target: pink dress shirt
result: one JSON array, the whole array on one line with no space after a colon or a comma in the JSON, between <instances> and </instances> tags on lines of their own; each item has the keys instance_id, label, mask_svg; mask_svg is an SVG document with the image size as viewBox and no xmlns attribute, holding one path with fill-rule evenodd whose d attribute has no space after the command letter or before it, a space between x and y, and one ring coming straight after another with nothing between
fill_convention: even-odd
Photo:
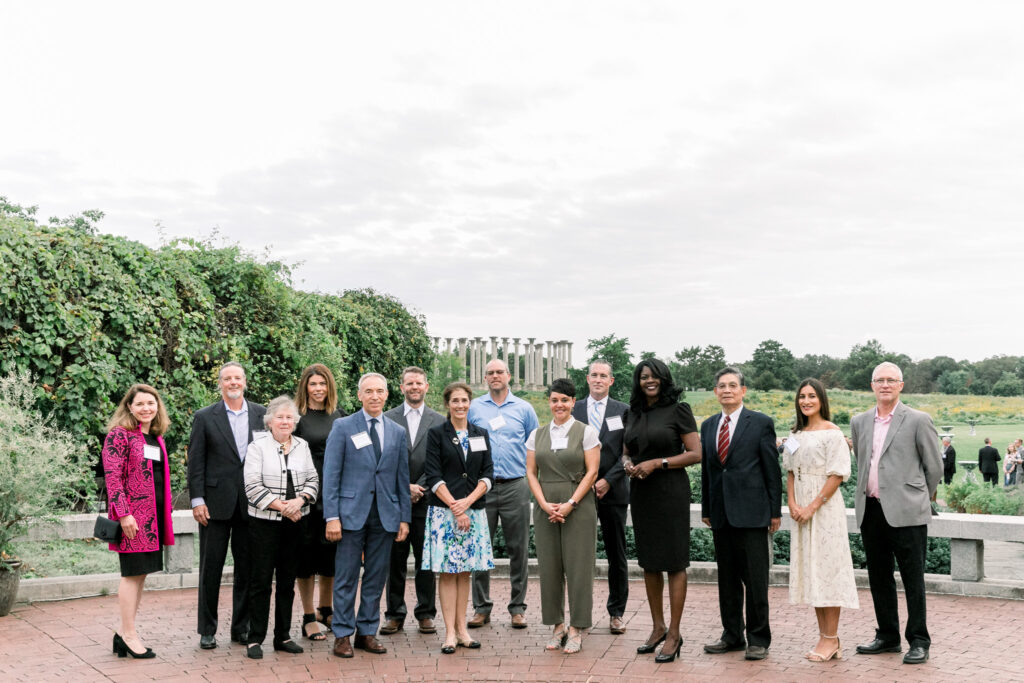
<instances>
[{"instance_id":1,"label":"pink dress shirt","mask_svg":"<svg viewBox=\"0 0 1024 683\"><path fill-rule=\"evenodd\" d=\"M883 448L896 408L899 404L898 400L892 411L885 417L878 417L878 407L875 408L871 458L869 468L869 472L866 489L867 497L879 498L878 467Z\"/></svg>"}]
</instances>

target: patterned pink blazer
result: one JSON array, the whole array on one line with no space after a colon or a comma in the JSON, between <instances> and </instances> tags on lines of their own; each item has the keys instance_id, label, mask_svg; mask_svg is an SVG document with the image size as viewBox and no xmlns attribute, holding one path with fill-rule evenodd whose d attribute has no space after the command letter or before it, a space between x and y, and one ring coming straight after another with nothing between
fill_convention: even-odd
<instances>
[{"instance_id":1,"label":"patterned pink blazer","mask_svg":"<svg viewBox=\"0 0 1024 683\"><path fill-rule=\"evenodd\" d=\"M102 453L102 458L109 504L108 509L109 518L116 521L125 516L133 515L140 529L133 540L123 536L119 544L110 544L109 549L120 552L146 552L159 550L156 499L154 491L152 468L154 463L144 457L145 439L140 429L128 430L122 427L115 427L106 437ZM163 545L173 545L174 541L171 516L172 506L169 465L166 447L162 437L157 436L157 440L162 452L162 461L158 465L164 468L164 509L160 511L163 521Z\"/></svg>"}]
</instances>

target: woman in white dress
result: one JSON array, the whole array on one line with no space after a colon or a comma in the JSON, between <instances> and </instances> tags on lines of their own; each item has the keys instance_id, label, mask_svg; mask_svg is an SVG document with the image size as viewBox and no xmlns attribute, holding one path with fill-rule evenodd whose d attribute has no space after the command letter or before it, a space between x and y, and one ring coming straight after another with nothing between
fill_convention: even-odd
<instances>
[{"instance_id":1,"label":"woman in white dress","mask_svg":"<svg viewBox=\"0 0 1024 683\"><path fill-rule=\"evenodd\" d=\"M841 430L831 422L827 395L824 386L812 377L803 381L797 391L795 427L784 448L782 465L787 471L787 492L789 512L796 525L791 532L790 604L809 604L815 608L820 637L816 645L805 655L807 659L820 662L843 658L838 633L838 623L842 607L860 608L849 546L844 501L837 488L851 475L850 450Z\"/></svg>"}]
</instances>

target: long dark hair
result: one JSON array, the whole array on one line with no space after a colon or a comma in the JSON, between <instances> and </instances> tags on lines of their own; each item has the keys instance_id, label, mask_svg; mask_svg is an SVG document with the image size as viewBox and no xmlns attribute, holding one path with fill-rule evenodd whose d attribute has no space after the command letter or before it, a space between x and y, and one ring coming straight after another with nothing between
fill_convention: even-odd
<instances>
[{"instance_id":1,"label":"long dark hair","mask_svg":"<svg viewBox=\"0 0 1024 683\"><path fill-rule=\"evenodd\" d=\"M795 405L796 416L793 431L796 432L802 431L807 425L808 421L801 411L799 397L801 391L805 386L809 386L814 390L818 397L820 402L819 414L826 421L831 421L829 403L826 390L824 386L818 379L812 378L806 378L800 384L796 392Z\"/></svg>"},{"instance_id":2,"label":"long dark hair","mask_svg":"<svg viewBox=\"0 0 1024 683\"><path fill-rule=\"evenodd\" d=\"M676 404L683 390L675 386L669 369L665 363L655 357L644 360L637 364L633 372L633 378L631 394L629 403L631 411L638 415L647 407L646 397L641 389L639 378L644 368L649 368L651 372L660 382L660 391L658 400L654 405L658 407Z\"/></svg>"}]
</instances>

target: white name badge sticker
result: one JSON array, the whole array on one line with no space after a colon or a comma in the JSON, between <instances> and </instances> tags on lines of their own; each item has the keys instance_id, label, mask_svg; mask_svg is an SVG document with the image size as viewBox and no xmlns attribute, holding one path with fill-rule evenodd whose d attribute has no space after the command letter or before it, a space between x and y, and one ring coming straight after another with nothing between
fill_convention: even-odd
<instances>
[{"instance_id":1,"label":"white name badge sticker","mask_svg":"<svg viewBox=\"0 0 1024 683\"><path fill-rule=\"evenodd\" d=\"M486 451L487 447L485 438L481 436L475 437L469 437L469 445L470 451L475 452L479 452Z\"/></svg>"},{"instance_id":2,"label":"white name badge sticker","mask_svg":"<svg viewBox=\"0 0 1024 683\"><path fill-rule=\"evenodd\" d=\"M358 449L364 448L371 445L372 443L371 439L368 433L364 431L356 434L351 437L351 440L354 446Z\"/></svg>"},{"instance_id":3,"label":"white name badge sticker","mask_svg":"<svg viewBox=\"0 0 1024 683\"><path fill-rule=\"evenodd\" d=\"M622 430L624 426L620 415L606 417L605 423L609 431L615 431Z\"/></svg>"},{"instance_id":4,"label":"white name badge sticker","mask_svg":"<svg viewBox=\"0 0 1024 683\"><path fill-rule=\"evenodd\" d=\"M252 436L254 441L270 436L270 431L260 430L258 431L253 431Z\"/></svg>"},{"instance_id":5,"label":"white name badge sticker","mask_svg":"<svg viewBox=\"0 0 1024 683\"><path fill-rule=\"evenodd\" d=\"M553 450L562 450L567 449L568 445L568 437L551 437L551 446Z\"/></svg>"},{"instance_id":6,"label":"white name badge sticker","mask_svg":"<svg viewBox=\"0 0 1024 683\"><path fill-rule=\"evenodd\" d=\"M503 417L504 416L499 415L488 422L489 426L491 430L498 430L506 426L506 422Z\"/></svg>"},{"instance_id":7,"label":"white name badge sticker","mask_svg":"<svg viewBox=\"0 0 1024 683\"><path fill-rule=\"evenodd\" d=\"M784 445L785 449L791 454L795 453L798 448L799 448L800 444L795 438L791 436L786 441Z\"/></svg>"},{"instance_id":8,"label":"white name badge sticker","mask_svg":"<svg viewBox=\"0 0 1024 683\"><path fill-rule=\"evenodd\" d=\"M149 460L156 461L162 461L162 454L160 449L158 446L144 445L144 457Z\"/></svg>"}]
</instances>

